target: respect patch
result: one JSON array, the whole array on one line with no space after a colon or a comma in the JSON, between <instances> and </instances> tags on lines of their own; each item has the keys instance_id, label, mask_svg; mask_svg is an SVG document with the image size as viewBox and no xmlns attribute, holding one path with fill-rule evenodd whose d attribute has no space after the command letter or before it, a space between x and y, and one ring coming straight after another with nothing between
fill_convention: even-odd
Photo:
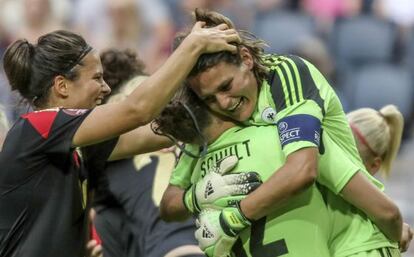
<instances>
[{"instance_id":1,"label":"respect patch","mask_svg":"<svg viewBox=\"0 0 414 257\"><path fill-rule=\"evenodd\" d=\"M300 141L306 141L311 142L315 144L319 147L320 143L320 138L321 124L320 120L311 115L303 114L299 114L286 117L278 121L277 125L279 133L280 140L282 147L290 143Z\"/></svg>"}]
</instances>

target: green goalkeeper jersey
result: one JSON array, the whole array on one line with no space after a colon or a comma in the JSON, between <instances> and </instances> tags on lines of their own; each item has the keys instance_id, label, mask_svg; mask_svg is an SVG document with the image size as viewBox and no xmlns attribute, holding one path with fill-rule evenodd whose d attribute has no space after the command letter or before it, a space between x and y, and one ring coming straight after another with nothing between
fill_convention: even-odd
<instances>
[{"instance_id":1,"label":"green goalkeeper jersey","mask_svg":"<svg viewBox=\"0 0 414 257\"><path fill-rule=\"evenodd\" d=\"M253 223L251 227L242 232L239 240L233 249L235 256L264 257L269 256L326 257L330 256L327 244L329 231L329 214L319 189L314 185L292 198L286 206L271 214ZM242 172L257 171L265 182L279 168L285 163L285 156L281 148L276 127L272 126L265 126L235 127L226 131L213 143L209 145L207 155L199 159L193 159L183 154L171 178L170 183L185 189L191 183L195 183L208 173L209 168L219 160L230 155L237 155L239 160L237 165L232 172ZM198 151L197 147L192 146L187 150Z\"/></svg>"},{"instance_id":2,"label":"green goalkeeper jersey","mask_svg":"<svg viewBox=\"0 0 414 257\"><path fill-rule=\"evenodd\" d=\"M350 254L386 246L396 247L396 243L391 243L365 215L354 208L337 195L356 172L361 171L379 188L383 190L383 185L369 174L365 169L361 160L350 128L340 102L334 91L326 80L312 64L296 56L273 56L269 55L266 59L270 72L269 78L261 85L257 107L248 123L256 125L263 124L276 124L278 128L283 150L286 155L305 147L318 147L320 152L318 182L329 189L326 198L331 213L332 229L329 243L332 256L345 256Z\"/></svg>"}]
</instances>

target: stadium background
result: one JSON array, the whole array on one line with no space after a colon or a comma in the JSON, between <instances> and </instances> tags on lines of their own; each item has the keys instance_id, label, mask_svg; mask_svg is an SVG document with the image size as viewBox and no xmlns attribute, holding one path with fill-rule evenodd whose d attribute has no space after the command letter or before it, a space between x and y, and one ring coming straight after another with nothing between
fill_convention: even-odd
<instances>
[{"instance_id":1,"label":"stadium background","mask_svg":"<svg viewBox=\"0 0 414 257\"><path fill-rule=\"evenodd\" d=\"M147 66L147 72L151 73L161 65L170 52L170 46L174 33L187 27L191 19L188 13L196 7L202 7L221 12L232 19L237 27L251 31L259 37L265 39L270 46L266 51L280 53L295 53L308 59L315 64L328 79L339 95L346 111L361 107L369 107L378 108L386 104L394 104L399 107L405 118L406 124L402 148L389 179L385 180L380 178L385 183L387 193L396 201L402 212L406 222L414 227L414 140L412 136L414 112L414 1L409 0L156 0L0 0L0 55L2 56L8 44L18 38L24 37L33 42L40 35L59 28L71 29L80 33L96 48L100 50L111 47L136 49ZM8 117L12 121L21 113L28 110L10 90L0 65L0 103L6 107ZM414 245L403 256L414 257Z\"/></svg>"}]
</instances>

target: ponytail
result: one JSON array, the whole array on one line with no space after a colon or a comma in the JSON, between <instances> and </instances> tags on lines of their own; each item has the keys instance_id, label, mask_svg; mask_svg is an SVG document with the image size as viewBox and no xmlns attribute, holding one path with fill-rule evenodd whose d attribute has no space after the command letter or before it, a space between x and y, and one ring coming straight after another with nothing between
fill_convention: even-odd
<instances>
[{"instance_id":1,"label":"ponytail","mask_svg":"<svg viewBox=\"0 0 414 257\"><path fill-rule=\"evenodd\" d=\"M3 63L4 69L10 84L13 90L17 90L28 102L37 106L47 106L49 91L54 82L54 78L58 75L62 75L67 79L73 81L78 78L79 74L77 67L83 65L83 59L92 49L81 36L69 31L62 30L58 30L46 34L38 38L37 44L33 45L24 39L17 40L8 47L5 53Z\"/></svg>"},{"instance_id":2,"label":"ponytail","mask_svg":"<svg viewBox=\"0 0 414 257\"><path fill-rule=\"evenodd\" d=\"M5 52L4 57L3 64L5 72L11 86L12 90L17 90L23 97L27 99L31 99L35 96L31 94L30 84L32 69L31 65L33 56L35 49L31 43L24 39L21 39L16 41L7 48Z\"/></svg>"},{"instance_id":3,"label":"ponytail","mask_svg":"<svg viewBox=\"0 0 414 257\"><path fill-rule=\"evenodd\" d=\"M378 157L382 158L382 164L380 170L387 178L391 170L392 164L396 157L400 146L404 121L402 115L395 105L387 105L379 111L369 108L363 108L350 112L347 116L350 123L353 127L356 127L365 141L367 147Z\"/></svg>"},{"instance_id":4,"label":"ponytail","mask_svg":"<svg viewBox=\"0 0 414 257\"><path fill-rule=\"evenodd\" d=\"M403 116L399 111L396 106L392 105L388 105L384 107L378 112L384 117L389 129L390 138L388 144L388 148L383 157L383 164L381 169L386 176L388 176L391 170L391 166L397 155L400 147L403 130L404 122Z\"/></svg>"}]
</instances>

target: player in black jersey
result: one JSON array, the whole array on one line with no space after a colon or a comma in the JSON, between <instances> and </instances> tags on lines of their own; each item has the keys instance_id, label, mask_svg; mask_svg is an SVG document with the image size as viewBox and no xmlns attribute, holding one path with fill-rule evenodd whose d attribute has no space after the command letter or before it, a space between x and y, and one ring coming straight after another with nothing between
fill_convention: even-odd
<instances>
[{"instance_id":1,"label":"player in black jersey","mask_svg":"<svg viewBox=\"0 0 414 257\"><path fill-rule=\"evenodd\" d=\"M202 53L228 49L232 51L236 48L226 42L238 40L238 34L233 30L227 30L225 25L210 29L201 29L202 23L198 23L194 28L192 35L180 49L176 50L161 69L145 81L126 99L118 103L97 106L110 91L103 78L103 73L99 55L81 36L68 31L55 31L41 36L35 46L24 39L16 41L9 46L4 55L4 68L12 89L17 91L32 105L35 111L21 116L15 123L7 134L0 157L0 257L29 257L37 256L46 257L83 257L87 230L86 225L84 201L81 186L85 178L92 178L91 183L96 175L92 171L102 169L108 159L118 159L148 150L149 141L164 140L164 145L170 143L159 137L141 136L146 129L136 129L152 120L162 109L173 95L196 60Z\"/></svg>"},{"instance_id":2,"label":"player in black jersey","mask_svg":"<svg viewBox=\"0 0 414 257\"><path fill-rule=\"evenodd\" d=\"M185 222L167 223L160 219L157 197L153 195L160 195L166 187L160 187L160 178L168 182L169 172L173 169L175 160L173 152L165 153L157 152L146 155L140 155L133 158L109 163L99 180L95 197L94 209L96 210L95 226L102 240L105 257L113 257L132 256L137 257L188 256L204 256L194 237L195 227L192 219ZM137 57L135 52L128 50L109 49L101 53L105 82L106 80L113 93L109 98L108 103L121 101L129 95L146 77L143 71L145 66Z\"/></svg>"}]
</instances>

